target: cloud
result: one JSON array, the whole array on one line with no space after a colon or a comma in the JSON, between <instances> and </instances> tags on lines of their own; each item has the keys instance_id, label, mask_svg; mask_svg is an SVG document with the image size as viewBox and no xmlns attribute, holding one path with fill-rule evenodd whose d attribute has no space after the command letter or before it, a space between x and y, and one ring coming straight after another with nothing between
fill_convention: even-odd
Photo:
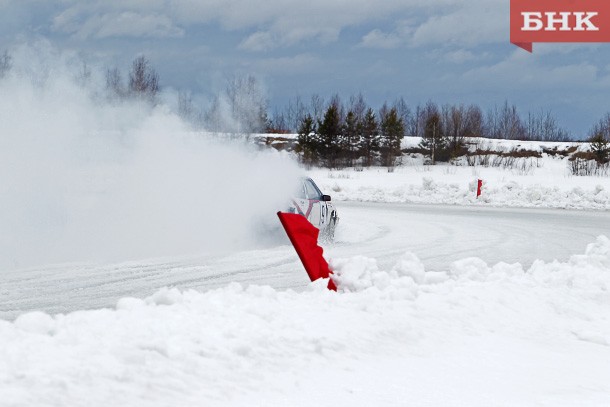
<instances>
[{"instance_id":1,"label":"cloud","mask_svg":"<svg viewBox=\"0 0 610 407\"><path fill-rule=\"evenodd\" d=\"M306 2L291 0L269 0L259 3L248 0L153 0L149 1L139 0L120 1L116 0L95 0L84 3L76 0L65 0L64 7L54 20L53 26L56 30L73 34L82 38L126 35L135 36L180 36L194 26L217 23L226 30L247 32L240 45L241 49L252 51L267 51L277 47L293 45L303 41L314 40L324 43L336 41L344 29L378 24L362 38L360 46L387 49L394 49L406 41L418 46L450 42L457 40L473 44L504 40L506 36L505 27L509 9L499 0L432 0L425 2L414 0L388 0L381 2L371 2L367 0L353 0L348 3L342 0L313 0ZM421 23L406 30L399 22L415 18ZM387 33L382 27L397 26L396 31Z\"/></svg>"},{"instance_id":2,"label":"cloud","mask_svg":"<svg viewBox=\"0 0 610 407\"><path fill-rule=\"evenodd\" d=\"M488 84L495 87L499 83L510 84L510 88L528 90L535 89L539 91L545 89L550 91L568 94L570 89L585 89L598 90L603 81L599 76L600 70L596 65L588 62L569 63L563 62L546 62L542 57L527 53L519 49L515 49L506 59L491 65L480 66L465 72L462 77L466 82L481 85Z\"/></svg>"},{"instance_id":3,"label":"cloud","mask_svg":"<svg viewBox=\"0 0 610 407\"><path fill-rule=\"evenodd\" d=\"M296 73L310 73L318 69L326 63L317 56L308 53L306 54L300 54L290 57L266 58L256 62L254 66L267 74L284 74L289 73L292 75Z\"/></svg>"},{"instance_id":4,"label":"cloud","mask_svg":"<svg viewBox=\"0 0 610 407\"><path fill-rule=\"evenodd\" d=\"M77 22L78 17L72 13L63 13L56 17L53 24L53 28L58 31L69 33L80 39L95 38L124 37L148 37L153 38L176 37L180 37L184 35L184 30L176 26L168 17L154 14L142 14L132 11L126 11L118 13L109 13L87 17L83 21Z\"/></svg>"},{"instance_id":5,"label":"cloud","mask_svg":"<svg viewBox=\"0 0 610 407\"><path fill-rule=\"evenodd\" d=\"M412 46L424 46L449 44L453 45L472 46L509 41L509 8L496 0L484 2L477 0L469 2L464 2L462 6L444 14L435 13L430 15L427 20L415 28L411 37ZM488 3L498 3L493 6Z\"/></svg>"},{"instance_id":6,"label":"cloud","mask_svg":"<svg viewBox=\"0 0 610 407\"><path fill-rule=\"evenodd\" d=\"M403 39L396 34L391 33L387 34L378 29L374 29L364 36L363 37L360 45L363 47L370 48L393 49L399 47L403 43Z\"/></svg>"},{"instance_id":7,"label":"cloud","mask_svg":"<svg viewBox=\"0 0 610 407\"><path fill-rule=\"evenodd\" d=\"M476 59L475 54L468 50L460 49L458 50L449 52L445 55L445 59L453 63L459 64Z\"/></svg>"},{"instance_id":8,"label":"cloud","mask_svg":"<svg viewBox=\"0 0 610 407\"><path fill-rule=\"evenodd\" d=\"M271 34L267 32L258 31L254 33L245 39L240 43L239 48L250 51L265 51L273 48L276 42Z\"/></svg>"}]
</instances>

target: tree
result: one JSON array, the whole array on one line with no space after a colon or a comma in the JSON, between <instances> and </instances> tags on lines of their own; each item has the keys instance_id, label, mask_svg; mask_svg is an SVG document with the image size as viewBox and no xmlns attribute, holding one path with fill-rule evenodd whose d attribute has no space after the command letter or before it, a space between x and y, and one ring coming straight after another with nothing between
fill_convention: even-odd
<instances>
[{"instance_id":1,"label":"tree","mask_svg":"<svg viewBox=\"0 0 610 407\"><path fill-rule=\"evenodd\" d=\"M194 105L190 92L180 91L178 94L178 115L185 121L194 125L200 125L200 112L198 113Z\"/></svg>"},{"instance_id":2,"label":"tree","mask_svg":"<svg viewBox=\"0 0 610 407\"><path fill-rule=\"evenodd\" d=\"M513 140L522 140L526 138L526 133L525 128L518 113L515 105L509 105L506 100L504 104L500 109L496 106L488 111L486 123L486 133L487 137L491 138Z\"/></svg>"},{"instance_id":3,"label":"tree","mask_svg":"<svg viewBox=\"0 0 610 407\"><path fill-rule=\"evenodd\" d=\"M428 152L433 166L438 161L447 161L449 157L447 145L447 140L443 131L443 127L440 113L437 106L433 103L429 102L424 109L423 117L425 118L425 122L422 140L420 143L420 147Z\"/></svg>"},{"instance_id":4,"label":"tree","mask_svg":"<svg viewBox=\"0 0 610 407\"><path fill-rule=\"evenodd\" d=\"M83 61L80 69L75 76L76 81L78 85L84 88L88 87L91 83L92 79L92 72L90 67L88 66L87 62Z\"/></svg>"},{"instance_id":5,"label":"tree","mask_svg":"<svg viewBox=\"0 0 610 407\"><path fill-rule=\"evenodd\" d=\"M324 104L324 100L321 96L317 94L312 94L310 101L310 113L315 122L318 122L322 120L325 111Z\"/></svg>"},{"instance_id":6,"label":"tree","mask_svg":"<svg viewBox=\"0 0 610 407\"><path fill-rule=\"evenodd\" d=\"M416 108L414 113L411 118L406 124L407 128L406 132L408 136L413 137L423 137L422 130L425 125L424 110L425 110L422 106L418 104Z\"/></svg>"},{"instance_id":7,"label":"tree","mask_svg":"<svg viewBox=\"0 0 610 407\"><path fill-rule=\"evenodd\" d=\"M346 117L341 134L341 138L340 147L342 151L346 166L353 166L353 162L356 150L359 144L359 131L360 125L354 112L350 110L347 114Z\"/></svg>"},{"instance_id":8,"label":"tree","mask_svg":"<svg viewBox=\"0 0 610 407\"><path fill-rule=\"evenodd\" d=\"M380 148L382 163L388 167L394 167L398 158L401 156L401 142L404 137L405 129L403 118L399 116L396 108L392 107L385 115L381 117L381 126Z\"/></svg>"},{"instance_id":9,"label":"tree","mask_svg":"<svg viewBox=\"0 0 610 407\"><path fill-rule=\"evenodd\" d=\"M526 139L529 140L552 141L569 141L570 137L567 131L559 127L557 121L550 111L541 110L535 113L529 112L527 120L525 124L526 134Z\"/></svg>"},{"instance_id":10,"label":"tree","mask_svg":"<svg viewBox=\"0 0 610 407\"><path fill-rule=\"evenodd\" d=\"M266 133L277 134L287 134L291 132L291 128L288 126L285 114L277 109L274 109L272 117L268 122L265 131ZM298 133L298 126L295 128Z\"/></svg>"},{"instance_id":11,"label":"tree","mask_svg":"<svg viewBox=\"0 0 610 407\"><path fill-rule=\"evenodd\" d=\"M286 128L291 131L297 131L302 121L307 114L307 108L303 102L298 94L294 100L289 100L285 112L284 116L286 123Z\"/></svg>"},{"instance_id":12,"label":"tree","mask_svg":"<svg viewBox=\"0 0 610 407\"><path fill-rule=\"evenodd\" d=\"M225 89L225 94L233 121L233 123L225 123L226 130L241 133L260 133L266 128L267 122L267 102L262 87L257 79L251 75L230 78Z\"/></svg>"},{"instance_id":13,"label":"tree","mask_svg":"<svg viewBox=\"0 0 610 407\"><path fill-rule=\"evenodd\" d=\"M225 123L229 120L227 110L228 112L228 108L224 102L224 99L221 99L218 95L213 98L209 108L205 112L203 116L205 127L208 131L219 132L226 131Z\"/></svg>"},{"instance_id":14,"label":"tree","mask_svg":"<svg viewBox=\"0 0 610 407\"><path fill-rule=\"evenodd\" d=\"M461 104L459 105L447 105L443 106L442 112L443 132L448 140L448 147L451 157L454 158L463 154L465 147L465 139L468 137L477 137L481 135L482 119L482 114L480 109L477 105L466 106Z\"/></svg>"},{"instance_id":15,"label":"tree","mask_svg":"<svg viewBox=\"0 0 610 407\"><path fill-rule=\"evenodd\" d=\"M595 156L598 163L607 163L610 159L610 113L607 113L591 130L589 139L591 151Z\"/></svg>"},{"instance_id":16,"label":"tree","mask_svg":"<svg viewBox=\"0 0 610 407\"><path fill-rule=\"evenodd\" d=\"M360 153L364 156L364 165L368 167L372 165L376 154L379 150L380 142L379 125L374 112L372 108L368 108L363 121L361 124L361 134L359 146Z\"/></svg>"},{"instance_id":17,"label":"tree","mask_svg":"<svg viewBox=\"0 0 610 407\"><path fill-rule=\"evenodd\" d=\"M350 96L348 107L348 110L352 112L355 116L355 119L360 123L363 121L367 110L367 105L364 99L364 96L360 93L354 97L354 95Z\"/></svg>"},{"instance_id":18,"label":"tree","mask_svg":"<svg viewBox=\"0 0 610 407\"><path fill-rule=\"evenodd\" d=\"M309 166L315 164L317 161L319 153L318 139L316 133L316 125L314 120L311 115L307 114L301 121L298 130L297 144L296 151L302 154L302 162Z\"/></svg>"},{"instance_id":19,"label":"tree","mask_svg":"<svg viewBox=\"0 0 610 407\"><path fill-rule=\"evenodd\" d=\"M592 151L596 158L596 161L601 164L607 164L610 160L610 140L604 136L602 132L596 134L589 139L591 151Z\"/></svg>"},{"instance_id":20,"label":"tree","mask_svg":"<svg viewBox=\"0 0 610 407\"><path fill-rule=\"evenodd\" d=\"M108 97L111 99L123 99L126 94L123 84L122 78L119 69L115 67L107 70L106 75L106 88L108 92Z\"/></svg>"},{"instance_id":21,"label":"tree","mask_svg":"<svg viewBox=\"0 0 610 407\"><path fill-rule=\"evenodd\" d=\"M156 98L159 91L159 77L157 73L150 65L149 61L144 56L140 56L133 61L131 70L129 74L129 83L128 88L130 96L143 99L156 104Z\"/></svg>"},{"instance_id":22,"label":"tree","mask_svg":"<svg viewBox=\"0 0 610 407\"><path fill-rule=\"evenodd\" d=\"M12 58L9 54L8 51L3 51L5 52L1 55L0 56L0 79L1 79L6 76L12 67Z\"/></svg>"},{"instance_id":23,"label":"tree","mask_svg":"<svg viewBox=\"0 0 610 407\"><path fill-rule=\"evenodd\" d=\"M401 118L405 129L405 136L407 132L407 127L412 120L412 113L410 108L404 99L401 97L394 101L393 106L396 110L399 118Z\"/></svg>"},{"instance_id":24,"label":"tree","mask_svg":"<svg viewBox=\"0 0 610 407\"><path fill-rule=\"evenodd\" d=\"M330 103L324 115L324 119L320 122L318 122L318 130L320 150L320 155L327 167L332 168L336 168L338 161L340 150L340 140L342 127L340 115L339 106L335 103Z\"/></svg>"}]
</instances>

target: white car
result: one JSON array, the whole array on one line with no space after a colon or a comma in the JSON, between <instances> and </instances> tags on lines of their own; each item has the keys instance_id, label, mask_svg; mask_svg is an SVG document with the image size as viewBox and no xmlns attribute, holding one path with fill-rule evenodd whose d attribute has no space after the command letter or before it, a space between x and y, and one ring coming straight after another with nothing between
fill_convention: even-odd
<instances>
[{"instance_id":1,"label":"white car","mask_svg":"<svg viewBox=\"0 0 610 407\"><path fill-rule=\"evenodd\" d=\"M290 204L288 212L300 214L306 217L308 221L320 230L320 235L326 238L333 239L335 230L339 219L335 208L331 202L331 197L322 193L315 183L311 178L302 177L297 191Z\"/></svg>"}]
</instances>

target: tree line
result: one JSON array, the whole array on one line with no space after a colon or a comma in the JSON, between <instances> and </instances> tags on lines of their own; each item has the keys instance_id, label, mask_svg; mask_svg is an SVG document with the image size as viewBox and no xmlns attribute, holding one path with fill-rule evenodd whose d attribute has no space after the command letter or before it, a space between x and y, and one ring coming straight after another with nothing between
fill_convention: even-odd
<instances>
[{"instance_id":1,"label":"tree line","mask_svg":"<svg viewBox=\"0 0 610 407\"><path fill-rule=\"evenodd\" d=\"M471 137L514 140L567 141L573 139L567 130L562 128L550 111L541 110L522 116L515 105L506 102L484 111L476 104L437 104L431 101L423 105L409 106L402 97L391 103L385 103L378 109L371 107L362 94L353 95L343 101L339 95L334 95L328 101L314 93L306 103L299 95L288 101L283 108L276 108L270 115L268 103L262 85L253 75L228 77L224 90L215 95L205 108L196 107L189 92L179 92L177 103L177 113L197 129L211 131L243 134L260 133L298 133L296 149L305 164L331 167L361 165L383 165L391 167L397 164L402 156L401 141L404 137L420 137L419 151L429 157L431 162L448 161L465 153L464 139ZM106 96L110 101L141 100L153 105L157 103L161 88L159 75L146 56L138 56L133 61L124 81L121 69L114 67L106 70ZM588 135L596 161L607 163L609 158L610 132L610 112L594 125ZM13 66L11 55L5 50L0 56L0 79L8 75ZM91 78L91 70L84 64L79 80L85 83Z\"/></svg>"},{"instance_id":2,"label":"tree line","mask_svg":"<svg viewBox=\"0 0 610 407\"><path fill-rule=\"evenodd\" d=\"M299 99L289 110L292 116L297 111L298 125L297 151L305 164L331 167L352 166L356 163L363 166L380 165L392 167L398 163L402 155L401 140L405 137L421 137L417 151L429 157L430 163L443 162L467 154L465 139L477 137L518 140L570 141L570 134L561 128L553 116L548 112L529 113L525 121L521 118L515 106L505 102L502 106L491 108L485 115L479 106L459 104L455 105L447 104L440 106L432 101L411 109L401 97L391 104L385 103L377 111L367 105L362 95L352 97L344 105L339 96L335 95L321 110L318 105L321 99L314 95L309 110L302 105L298 109ZM272 120L269 132L292 132L291 128L278 129L278 122Z\"/></svg>"}]
</instances>

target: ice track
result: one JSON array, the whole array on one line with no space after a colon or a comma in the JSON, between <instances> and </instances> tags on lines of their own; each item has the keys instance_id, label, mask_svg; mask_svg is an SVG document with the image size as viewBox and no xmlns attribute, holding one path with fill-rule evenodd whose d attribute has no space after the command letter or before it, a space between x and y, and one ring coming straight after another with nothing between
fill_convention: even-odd
<instances>
[{"instance_id":1,"label":"ice track","mask_svg":"<svg viewBox=\"0 0 610 407\"><path fill-rule=\"evenodd\" d=\"M335 244L324 245L326 258L344 258L361 255L377 259L380 269L389 269L404 252L411 251L421 259L428 271L448 270L451 262L468 257L478 257L491 265L501 261L508 263L520 262L526 268L536 259L565 261L572 253L579 253L600 234L610 234L610 213L559 210L521 209L342 202L337 202L341 218ZM51 314L114 306L119 299L127 296L143 298L166 286L203 291L236 282L246 285L269 285L277 289L302 290L309 282L292 248L286 244L269 244L268 247L239 252L209 255L199 254L187 257L139 260L113 264L64 264L20 270L5 270L1 272L0 297L0 318L12 320L25 311L41 310Z\"/></svg>"}]
</instances>

